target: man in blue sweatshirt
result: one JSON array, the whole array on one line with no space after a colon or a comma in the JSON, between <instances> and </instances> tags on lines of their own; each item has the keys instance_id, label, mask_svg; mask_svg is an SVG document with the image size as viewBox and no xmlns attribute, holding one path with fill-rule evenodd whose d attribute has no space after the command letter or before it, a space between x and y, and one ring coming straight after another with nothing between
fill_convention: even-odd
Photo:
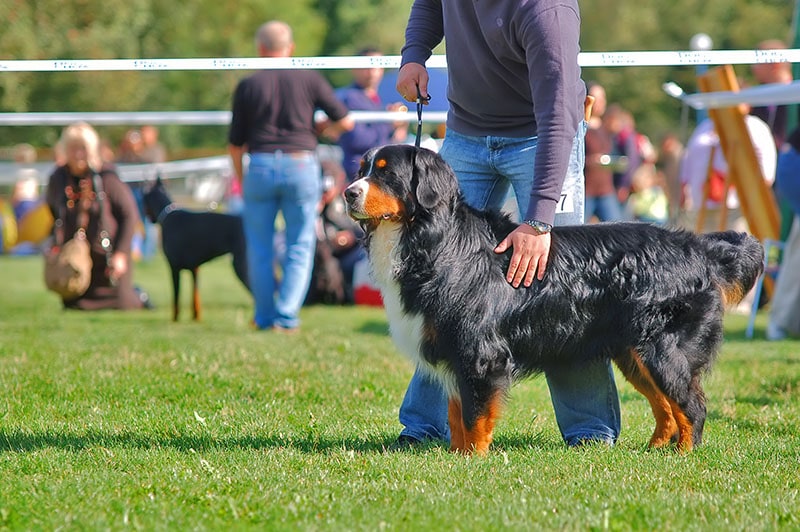
<instances>
[{"instance_id":1,"label":"man in blue sweatshirt","mask_svg":"<svg viewBox=\"0 0 800 532\"><path fill-rule=\"evenodd\" d=\"M416 101L418 86L422 95L427 95L428 74L424 65L435 47L445 39L448 70L448 109L446 135L440 154L453 167L467 203L479 209L501 209L510 189L514 192L522 220L518 227L497 245L497 253L513 248L507 278L514 287L528 286L545 275L552 224L583 224L584 198L584 104L586 92L578 64L580 17L577 0L414 0L409 18L396 90L408 101ZM580 368L549 371L546 376L559 429L568 446L588 441L615 442L620 430L619 401L610 362L594 362ZM429 439L449 440L447 400L441 387L417 370L412 379L400 409L400 420L404 427L395 446L402 447Z\"/></svg>"}]
</instances>

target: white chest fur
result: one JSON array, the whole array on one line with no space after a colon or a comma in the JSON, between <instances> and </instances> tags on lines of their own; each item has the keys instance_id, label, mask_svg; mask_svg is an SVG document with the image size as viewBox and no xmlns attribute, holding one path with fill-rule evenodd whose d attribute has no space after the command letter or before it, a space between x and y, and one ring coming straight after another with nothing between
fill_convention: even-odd
<instances>
[{"instance_id":1,"label":"white chest fur","mask_svg":"<svg viewBox=\"0 0 800 532\"><path fill-rule=\"evenodd\" d=\"M400 293L400 287L396 279L396 274L400 266L399 243L401 232L400 226L392 223L382 222L371 236L369 254L373 277L381 291L392 337L397 346L404 355L410 358L413 363L417 364L421 363L420 346L422 335L423 320L421 315L413 315L404 311Z\"/></svg>"},{"instance_id":2,"label":"white chest fur","mask_svg":"<svg viewBox=\"0 0 800 532\"><path fill-rule=\"evenodd\" d=\"M432 366L425 361L420 352L423 326L423 317L419 314L412 314L404 309L401 297L400 286L396 279L402 260L399 255L399 243L401 235L401 228L398 224L381 222L370 237L369 257L373 278L380 289L390 328L391 335L398 349L418 367L441 382L450 396L455 395L455 380L451 372L440 366Z\"/></svg>"}]
</instances>

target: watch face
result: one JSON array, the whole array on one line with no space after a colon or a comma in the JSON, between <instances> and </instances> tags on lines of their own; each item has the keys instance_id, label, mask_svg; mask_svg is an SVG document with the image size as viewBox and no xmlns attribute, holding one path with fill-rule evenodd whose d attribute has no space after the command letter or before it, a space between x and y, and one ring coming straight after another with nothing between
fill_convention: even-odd
<instances>
[{"instance_id":1,"label":"watch face","mask_svg":"<svg viewBox=\"0 0 800 532\"><path fill-rule=\"evenodd\" d=\"M527 220L523 222L536 230L538 234L543 234L551 232L552 226L546 223L534 220Z\"/></svg>"}]
</instances>

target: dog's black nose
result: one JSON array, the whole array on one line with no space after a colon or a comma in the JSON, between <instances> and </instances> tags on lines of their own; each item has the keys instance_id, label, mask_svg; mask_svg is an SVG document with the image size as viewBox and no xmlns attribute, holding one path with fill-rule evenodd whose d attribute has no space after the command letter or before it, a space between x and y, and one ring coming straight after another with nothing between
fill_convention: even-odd
<instances>
[{"instance_id":1,"label":"dog's black nose","mask_svg":"<svg viewBox=\"0 0 800 532\"><path fill-rule=\"evenodd\" d=\"M354 187L348 187L344 192L345 199L349 202L356 200L361 194L361 189Z\"/></svg>"}]
</instances>

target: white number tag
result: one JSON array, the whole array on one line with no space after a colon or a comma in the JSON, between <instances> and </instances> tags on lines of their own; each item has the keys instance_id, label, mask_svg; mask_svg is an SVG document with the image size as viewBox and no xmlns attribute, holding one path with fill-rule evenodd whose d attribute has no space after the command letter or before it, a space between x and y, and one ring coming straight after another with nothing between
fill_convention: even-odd
<instances>
[{"instance_id":1,"label":"white number tag","mask_svg":"<svg viewBox=\"0 0 800 532\"><path fill-rule=\"evenodd\" d=\"M556 214L563 213L570 213L574 212L574 208L573 197L571 192L562 191L560 198L556 206Z\"/></svg>"}]
</instances>

